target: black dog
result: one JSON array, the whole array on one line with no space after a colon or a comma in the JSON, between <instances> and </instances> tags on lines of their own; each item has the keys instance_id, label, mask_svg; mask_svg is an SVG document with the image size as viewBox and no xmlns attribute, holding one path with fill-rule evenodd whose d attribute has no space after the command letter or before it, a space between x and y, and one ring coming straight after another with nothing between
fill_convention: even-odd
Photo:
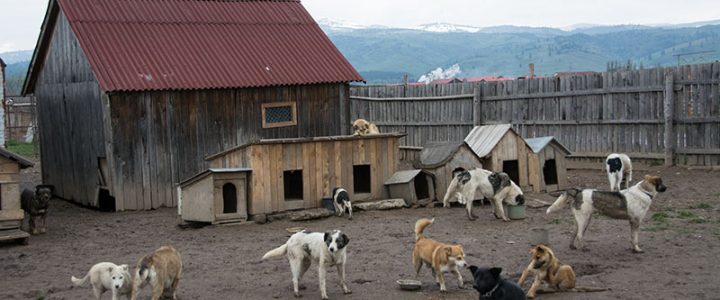
<instances>
[{"instance_id":1,"label":"black dog","mask_svg":"<svg viewBox=\"0 0 720 300\"><path fill-rule=\"evenodd\" d=\"M21 195L21 207L29 216L29 230L32 235L36 234L45 233L47 230L46 221L47 211L49 204L49 200L51 199L53 190L52 186L46 185L37 185L34 193L26 188Z\"/></svg>"},{"instance_id":2,"label":"black dog","mask_svg":"<svg viewBox=\"0 0 720 300\"><path fill-rule=\"evenodd\" d=\"M516 284L501 278L500 275L502 268L482 268L473 265L469 267L474 277L474 283L473 287L479 292L479 299L500 299L507 300L526 299L525 294L521 288Z\"/></svg>"}]
</instances>

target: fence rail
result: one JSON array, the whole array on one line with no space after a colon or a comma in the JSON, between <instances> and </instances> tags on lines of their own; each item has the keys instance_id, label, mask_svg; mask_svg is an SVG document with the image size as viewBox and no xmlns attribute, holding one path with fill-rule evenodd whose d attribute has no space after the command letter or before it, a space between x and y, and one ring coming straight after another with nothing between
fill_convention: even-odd
<instances>
[{"instance_id":1,"label":"fence rail","mask_svg":"<svg viewBox=\"0 0 720 300\"><path fill-rule=\"evenodd\" d=\"M575 158L585 157L592 158L612 152L625 152L650 159L664 158L666 162L687 165L720 165L720 62L706 64L612 72L545 78L534 78L508 81L415 86L360 86L350 88L351 118L365 118L377 124L381 131L402 131L409 134L401 141L403 145L421 147L430 141L461 141L474 125L511 123L523 137L554 136L572 151Z\"/></svg>"}]
</instances>

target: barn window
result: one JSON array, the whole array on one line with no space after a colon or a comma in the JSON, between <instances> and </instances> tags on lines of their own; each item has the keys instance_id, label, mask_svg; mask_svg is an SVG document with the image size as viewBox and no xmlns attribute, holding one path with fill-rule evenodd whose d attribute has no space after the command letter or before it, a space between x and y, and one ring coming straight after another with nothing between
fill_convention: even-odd
<instances>
[{"instance_id":1,"label":"barn window","mask_svg":"<svg viewBox=\"0 0 720 300\"><path fill-rule=\"evenodd\" d=\"M235 185L231 183L225 183L222 188L223 192L223 213L237 213L237 190Z\"/></svg>"},{"instance_id":2,"label":"barn window","mask_svg":"<svg viewBox=\"0 0 720 300\"><path fill-rule=\"evenodd\" d=\"M297 125L296 102L279 102L275 103L262 103L262 128L269 128L291 126Z\"/></svg>"},{"instance_id":3,"label":"barn window","mask_svg":"<svg viewBox=\"0 0 720 300\"><path fill-rule=\"evenodd\" d=\"M303 200L303 181L302 170L290 170L283 172L284 195L285 201Z\"/></svg>"},{"instance_id":4,"label":"barn window","mask_svg":"<svg viewBox=\"0 0 720 300\"><path fill-rule=\"evenodd\" d=\"M556 163L555 159L550 159L545 161L543 168L543 174L544 180L546 185L553 185L558 184L558 177L557 172Z\"/></svg>"},{"instance_id":5,"label":"barn window","mask_svg":"<svg viewBox=\"0 0 720 300\"><path fill-rule=\"evenodd\" d=\"M353 165L353 179L354 193L371 193L371 171L370 165Z\"/></svg>"}]
</instances>

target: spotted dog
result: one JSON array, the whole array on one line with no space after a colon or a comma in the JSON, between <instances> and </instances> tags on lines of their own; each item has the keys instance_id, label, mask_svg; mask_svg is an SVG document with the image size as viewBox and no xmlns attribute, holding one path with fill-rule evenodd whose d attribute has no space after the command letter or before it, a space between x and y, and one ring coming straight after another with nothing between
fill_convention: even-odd
<instances>
[{"instance_id":1,"label":"spotted dog","mask_svg":"<svg viewBox=\"0 0 720 300\"><path fill-rule=\"evenodd\" d=\"M625 180L625 188L628 189L632 180L632 164L630 158L625 154L611 153L606 159L606 168L610 186L610 191L617 191L621 190L621 186L624 178Z\"/></svg>"},{"instance_id":2,"label":"spotted dog","mask_svg":"<svg viewBox=\"0 0 720 300\"><path fill-rule=\"evenodd\" d=\"M657 193L666 191L666 187L663 183L661 177L646 175L643 180L628 189L617 192L600 191L589 189L583 190L572 188L562 193L547 210L547 214L560 210L569 202L576 222L576 235L569 248L574 249L584 249L583 236L591 220L594 211L616 219L629 219L631 229L632 251L638 253L643 252L638 244L639 227Z\"/></svg>"},{"instance_id":3,"label":"spotted dog","mask_svg":"<svg viewBox=\"0 0 720 300\"><path fill-rule=\"evenodd\" d=\"M345 274L346 252L347 246L349 239L345 234L338 230L322 233L303 231L293 234L285 244L266 253L262 258L263 260L274 257L286 255L290 264L295 297L300 297L299 288L299 281L311 265L313 261L318 264L318 269L319 287L322 299L328 299L326 288L326 273L328 268L336 266L341 280L340 282L344 293L348 295L352 291L347 287Z\"/></svg>"},{"instance_id":4,"label":"spotted dog","mask_svg":"<svg viewBox=\"0 0 720 300\"><path fill-rule=\"evenodd\" d=\"M353 219L352 212L352 205L350 200L349 193L343 188L335 188L333 191L333 203L335 210L337 216L342 216L347 210L349 215L348 219L351 220Z\"/></svg>"},{"instance_id":5,"label":"spotted dog","mask_svg":"<svg viewBox=\"0 0 720 300\"><path fill-rule=\"evenodd\" d=\"M498 173L482 169L474 169L469 171L463 171L459 173L454 177L449 186L443 200L444 207L449 207L449 203L452 198L456 197L459 203L466 205L466 209L467 215L470 220L474 220L478 218L472 213L473 203L475 197L476 191L480 191L483 197L490 200L494 208L494 214L496 218L501 218L505 221L510 221L503 209L503 202L512 205L520 205L524 203L524 198L522 190L511 180L507 174L502 172Z\"/></svg>"}]
</instances>

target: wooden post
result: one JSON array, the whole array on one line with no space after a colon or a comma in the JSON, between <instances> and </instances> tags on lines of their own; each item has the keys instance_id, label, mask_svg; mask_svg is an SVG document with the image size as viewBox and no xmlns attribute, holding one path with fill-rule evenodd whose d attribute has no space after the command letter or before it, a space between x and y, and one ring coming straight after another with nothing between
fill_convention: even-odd
<instances>
[{"instance_id":1,"label":"wooden post","mask_svg":"<svg viewBox=\"0 0 720 300\"><path fill-rule=\"evenodd\" d=\"M402 97L407 97L408 81L408 74L406 73L404 74L403 75L403 93Z\"/></svg>"},{"instance_id":2,"label":"wooden post","mask_svg":"<svg viewBox=\"0 0 720 300\"><path fill-rule=\"evenodd\" d=\"M339 95L340 125L340 135L350 135L350 108L351 104L348 96L349 88L348 84L343 83L339 85Z\"/></svg>"},{"instance_id":3,"label":"wooden post","mask_svg":"<svg viewBox=\"0 0 720 300\"><path fill-rule=\"evenodd\" d=\"M474 126L478 126L482 125L482 118L481 103L480 94L481 88L481 84L476 84L474 90L473 95L473 124Z\"/></svg>"},{"instance_id":4,"label":"wooden post","mask_svg":"<svg viewBox=\"0 0 720 300\"><path fill-rule=\"evenodd\" d=\"M671 68L667 68L665 74L665 86L664 109L664 130L665 162L665 166L670 166L674 165L674 146L675 136L673 128L674 116L673 118L674 112L674 74Z\"/></svg>"}]
</instances>

